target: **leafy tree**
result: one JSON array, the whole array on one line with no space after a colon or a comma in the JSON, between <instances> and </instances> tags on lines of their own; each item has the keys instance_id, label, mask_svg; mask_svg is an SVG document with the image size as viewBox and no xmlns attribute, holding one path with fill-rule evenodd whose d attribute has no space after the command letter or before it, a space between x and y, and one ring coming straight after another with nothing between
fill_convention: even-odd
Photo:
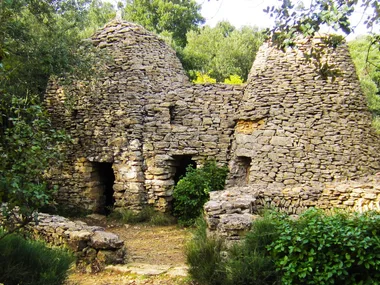
<instances>
[{"instance_id":1,"label":"leafy tree","mask_svg":"<svg viewBox=\"0 0 380 285\"><path fill-rule=\"evenodd\" d=\"M291 0L282 1L282 5L278 7L268 7L264 10L271 15L269 16L275 17L275 27L271 30L273 40L282 46L292 46L296 37L301 34L305 36L312 36L321 29L324 25L332 28L336 31L342 31L346 34L351 34L354 30L350 22L349 18L358 7L359 3L365 9L367 16L365 20L368 30L375 25L380 23L380 3L376 0L352 0L348 1L344 0L321 0L311 1L310 5L304 6L302 3L297 5ZM380 38L377 36L375 41L379 42ZM368 12L372 9L372 13Z\"/></svg>"},{"instance_id":2,"label":"leafy tree","mask_svg":"<svg viewBox=\"0 0 380 285\"><path fill-rule=\"evenodd\" d=\"M0 63L2 67L0 71L0 89L18 96L24 96L28 94L43 94L50 76L72 71L74 67L82 66L85 61L77 51L83 37L89 37L89 30L93 31L95 27L102 25L112 16L111 7L96 0L79 0L74 2L70 0L51 1L47 0L40 1L24 0L12 1L0 1L0 55ZM86 69L82 68L81 73Z\"/></svg>"},{"instance_id":3,"label":"leafy tree","mask_svg":"<svg viewBox=\"0 0 380 285\"><path fill-rule=\"evenodd\" d=\"M86 38L91 36L99 27L101 27L111 20L116 17L116 11L114 7L111 3L100 1L102 0L92 0L92 1L89 7L88 12L85 18L84 22L85 30L80 34L82 38Z\"/></svg>"},{"instance_id":4,"label":"leafy tree","mask_svg":"<svg viewBox=\"0 0 380 285\"><path fill-rule=\"evenodd\" d=\"M181 47L185 46L187 42L186 38L186 34L188 31L196 29L198 25L204 23L204 18L201 16L200 11L201 6L193 0L127 0L125 11L125 18L130 21L138 23L145 27L145 28L158 34L165 32L170 34L177 45Z\"/></svg>"},{"instance_id":5,"label":"leafy tree","mask_svg":"<svg viewBox=\"0 0 380 285\"><path fill-rule=\"evenodd\" d=\"M264 38L262 34L257 28L249 27L244 27L239 30L235 28L228 22L221 22L214 28L207 26L203 27L200 31L190 31L188 34L188 43L183 52L183 61L185 69L189 71L190 75L194 75L198 71L204 74L208 74L219 82L223 82L224 80L232 75L237 75L246 80L257 51L261 44Z\"/></svg>"},{"instance_id":6,"label":"leafy tree","mask_svg":"<svg viewBox=\"0 0 380 285\"><path fill-rule=\"evenodd\" d=\"M45 181L45 171L49 165L59 162L63 152L63 144L69 140L62 132L53 129L47 114L41 106L41 100L50 76L73 72L84 71L91 63L88 59L78 52L78 47L86 29L103 23L111 14L110 7L98 1L80 0L75 1L67 0L44 0L40 1L28 0L8 1L0 1L0 120L0 203L7 202L6 206L1 209L6 218L5 222L9 232L17 230L19 226L23 226L33 218L33 212L46 205L51 203L54 190L49 188ZM17 206L20 216L13 215L13 209ZM106 16L102 15L101 10Z\"/></svg>"},{"instance_id":7,"label":"leafy tree","mask_svg":"<svg viewBox=\"0 0 380 285\"><path fill-rule=\"evenodd\" d=\"M369 36L365 37L361 37L353 41L349 42L349 45L351 56L355 64L356 68L360 81L362 89L367 98L368 106L374 117L373 124L376 129L380 132L380 69L378 68L380 65L380 50L375 48L371 44L373 41L373 37Z\"/></svg>"},{"instance_id":8,"label":"leafy tree","mask_svg":"<svg viewBox=\"0 0 380 285\"><path fill-rule=\"evenodd\" d=\"M2 133L0 140L0 157L1 161L0 170L0 203L7 203L2 209L2 213L5 218L3 225L7 227L8 231L12 232L23 226L32 220L34 212L40 208L51 203L54 189L49 188L45 181L46 170L49 165L58 164L62 156L63 143L68 142L68 138L60 131L54 131L46 114L38 103L40 99L36 96L32 96L25 98L21 98L3 93L0 99L0 109L2 117L7 119L0 122ZM18 215L13 211L18 206Z\"/></svg>"}]
</instances>

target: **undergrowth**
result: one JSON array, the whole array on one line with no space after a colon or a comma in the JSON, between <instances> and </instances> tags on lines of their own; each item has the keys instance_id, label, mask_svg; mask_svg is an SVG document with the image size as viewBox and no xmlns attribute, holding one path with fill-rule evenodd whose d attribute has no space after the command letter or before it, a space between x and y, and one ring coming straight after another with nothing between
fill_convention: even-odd
<instances>
[{"instance_id":1,"label":"undergrowth","mask_svg":"<svg viewBox=\"0 0 380 285\"><path fill-rule=\"evenodd\" d=\"M63 249L57 248L48 248L43 242L32 240L27 240L15 234L11 234L0 240L0 283L8 285L56 285L63 284L67 276L70 267L75 258L71 253Z\"/></svg>"},{"instance_id":2,"label":"undergrowth","mask_svg":"<svg viewBox=\"0 0 380 285\"><path fill-rule=\"evenodd\" d=\"M193 279L203 285L263 285L324 284L339 284L344 285L371 284L380 284L380 214L375 212L357 213L334 212L326 213L321 210L311 209L296 218L291 217L285 214L274 212L266 212L263 217L254 221L251 230L240 243L227 247L220 239L206 236L206 222L198 223L193 239L187 244L186 251L189 272Z\"/></svg>"},{"instance_id":3,"label":"undergrowth","mask_svg":"<svg viewBox=\"0 0 380 285\"><path fill-rule=\"evenodd\" d=\"M226 249L222 240L215 237L208 237L206 232L207 226L203 218L198 218L195 224L196 226L194 231L192 240L186 244L185 250L187 262L189 266L189 273L193 279L202 284L223 284L224 280L226 280L226 272L222 252Z\"/></svg>"}]
</instances>

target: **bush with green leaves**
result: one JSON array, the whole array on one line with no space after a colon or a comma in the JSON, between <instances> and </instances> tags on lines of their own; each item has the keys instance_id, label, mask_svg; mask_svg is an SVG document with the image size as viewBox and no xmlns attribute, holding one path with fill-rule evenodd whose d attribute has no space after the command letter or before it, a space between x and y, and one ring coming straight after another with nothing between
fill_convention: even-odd
<instances>
[{"instance_id":1,"label":"bush with green leaves","mask_svg":"<svg viewBox=\"0 0 380 285\"><path fill-rule=\"evenodd\" d=\"M190 276L200 284L213 285L259 284L263 285L292 284L340 284L344 285L365 284L380 284L380 240L379 236L380 222L380 214L375 212L357 213L345 213L341 212L329 213L314 209L310 209L297 218L273 211L264 213L263 217L255 220L250 231L241 243L228 248L220 240L206 236L206 225L202 225L197 230L193 238L188 244L186 253Z\"/></svg>"},{"instance_id":2,"label":"bush with green leaves","mask_svg":"<svg viewBox=\"0 0 380 285\"><path fill-rule=\"evenodd\" d=\"M180 224L187 225L192 225L201 212L204 204L209 200L209 191L223 190L228 171L227 166L218 167L215 161L207 161L203 167L195 169L191 166L188 167L186 171L186 175L178 182L174 189L173 197L174 199L174 205L173 214L177 217Z\"/></svg>"},{"instance_id":3,"label":"bush with green leaves","mask_svg":"<svg viewBox=\"0 0 380 285\"><path fill-rule=\"evenodd\" d=\"M268 248L275 261L276 266L282 275L282 284L370 284L380 284L380 241L379 237L380 221L380 214L373 212L369 212L362 214L353 214L341 213L327 214L321 210L312 209L307 211L296 220L283 216L279 220L277 225L278 237Z\"/></svg>"},{"instance_id":4,"label":"bush with green leaves","mask_svg":"<svg viewBox=\"0 0 380 285\"><path fill-rule=\"evenodd\" d=\"M68 270L75 259L72 254L63 249L54 248L49 248L43 243L39 241L26 240L20 236L12 234L0 239L0 282L9 285L16 285L20 284L27 285L56 285L63 284L68 274ZM5 234L0 231L2 236Z\"/></svg>"}]
</instances>

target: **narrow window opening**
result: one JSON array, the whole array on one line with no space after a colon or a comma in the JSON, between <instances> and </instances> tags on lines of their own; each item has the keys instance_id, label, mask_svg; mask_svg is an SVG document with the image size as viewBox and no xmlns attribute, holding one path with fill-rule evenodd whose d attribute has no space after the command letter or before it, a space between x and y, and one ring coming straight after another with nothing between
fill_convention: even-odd
<instances>
[{"instance_id":1,"label":"narrow window opening","mask_svg":"<svg viewBox=\"0 0 380 285\"><path fill-rule=\"evenodd\" d=\"M74 111L73 109L71 115L72 119L77 119L78 115L78 110L74 109Z\"/></svg>"},{"instance_id":2,"label":"narrow window opening","mask_svg":"<svg viewBox=\"0 0 380 285\"><path fill-rule=\"evenodd\" d=\"M115 177L112 166L112 163L105 163L93 162L94 171L92 176L94 185L98 185L94 189L94 196L98 198L97 205L95 212L102 214L109 214L113 208L115 200L113 195L114 193L113 186L115 181Z\"/></svg>"},{"instance_id":3,"label":"narrow window opening","mask_svg":"<svg viewBox=\"0 0 380 285\"><path fill-rule=\"evenodd\" d=\"M171 124L173 124L175 119L175 106L172 105L170 106L169 107L170 123Z\"/></svg>"},{"instance_id":4,"label":"narrow window opening","mask_svg":"<svg viewBox=\"0 0 380 285\"><path fill-rule=\"evenodd\" d=\"M173 164L175 167L174 181L176 185L180 179L184 176L186 175L186 170L189 165L190 165L194 168L196 168L196 162L191 159L193 158L189 155L183 155L179 156L174 156L174 164Z\"/></svg>"},{"instance_id":5,"label":"narrow window opening","mask_svg":"<svg viewBox=\"0 0 380 285\"><path fill-rule=\"evenodd\" d=\"M244 186L249 184L250 169L252 161L253 160L249 157L245 157L241 156L242 157L237 157L235 161L235 165L234 178L235 182L234 184L238 186Z\"/></svg>"}]
</instances>

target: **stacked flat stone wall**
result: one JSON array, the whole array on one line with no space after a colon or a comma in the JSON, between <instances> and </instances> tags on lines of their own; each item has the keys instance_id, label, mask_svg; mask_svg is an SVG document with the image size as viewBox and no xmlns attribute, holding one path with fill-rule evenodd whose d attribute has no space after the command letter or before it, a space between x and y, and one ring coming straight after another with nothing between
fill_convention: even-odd
<instances>
[{"instance_id":1,"label":"stacked flat stone wall","mask_svg":"<svg viewBox=\"0 0 380 285\"><path fill-rule=\"evenodd\" d=\"M147 113L144 126L143 154L146 165L145 178L145 186L147 191L149 203L157 205L162 209L171 199L172 193L175 182L173 178L176 172L177 157L188 155L199 166L203 164L205 160L213 158L222 164L227 164L230 157L230 148L234 127L233 115L236 111L243 90L243 86L220 85L189 85L179 90L168 93L163 99L155 95L147 98L151 104L146 106Z\"/></svg>"},{"instance_id":2,"label":"stacked flat stone wall","mask_svg":"<svg viewBox=\"0 0 380 285\"><path fill-rule=\"evenodd\" d=\"M231 240L239 239L250 228L253 221L260 214L263 209L275 209L293 215L297 215L312 207L320 208L325 210L342 209L348 211L362 212L370 210L380 211L380 175L376 175L363 178L359 180L353 180L316 185L312 186L308 185L290 186L285 188L273 188L260 185L252 185L244 187L233 187L223 191L212 192L210 196L210 201L205 204L205 215L210 231Z\"/></svg>"},{"instance_id":3,"label":"stacked flat stone wall","mask_svg":"<svg viewBox=\"0 0 380 285\"><path fill-rule=\"evenodd\" d=\"M38 213L38 223L33 222L27 226L27 230L37 238L43 240L51 245L65 247L71 250L75 255L77 259L77 268L93 272L101 271L107 264L123 264L126 260L126 250L124 246L124 242L116 235L106 231L102 228L97 226L90 226L81 221L72 221L61 216Z\"/></svg>"}]
</instances>

